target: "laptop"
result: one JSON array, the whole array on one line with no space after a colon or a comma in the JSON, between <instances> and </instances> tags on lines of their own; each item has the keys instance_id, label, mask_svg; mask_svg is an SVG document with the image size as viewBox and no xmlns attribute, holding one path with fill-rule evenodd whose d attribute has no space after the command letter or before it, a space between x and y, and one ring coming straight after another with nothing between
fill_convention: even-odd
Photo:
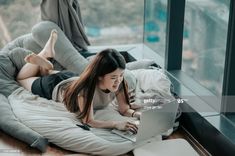
<instances>
[{"instance_id":1,"label":"laptop","mask_svg":"<svg viewBox=\"0 0 235 156\"><path fill-rule=\"evenodd\" d=\"M178 102L175 100L172 101L158 106L153 106L149 108L149 109L142 112L142 114L140 118L140 125L139 123L137 134L132 134L128 131L122 131L114 129L112 132L133 142L139 142L149 140L154 137L158 135L160 135L170 129L173 128L174 123L178 107Z\"/></svg>"}]
</instances>

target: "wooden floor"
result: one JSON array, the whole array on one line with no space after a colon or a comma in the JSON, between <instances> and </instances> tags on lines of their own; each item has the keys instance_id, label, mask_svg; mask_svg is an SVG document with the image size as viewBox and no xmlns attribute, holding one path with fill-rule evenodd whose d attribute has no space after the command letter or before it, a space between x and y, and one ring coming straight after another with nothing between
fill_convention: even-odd
<instances>
[{"instance_id":1,"label":"wooden floor","mask_svg":"<svg viewBox=\"0 0 235 156\"><path fill-rule=\"evenodd\" d=\"M89 155L83 154L79 154L69 151L62 149L54 145L51 145L46 153L42 153L38 150L30 147L26 144L0 131L0 156L8 156L31 155L29 156L34 155L36 156L41 155L50 155L57 156L64 155L83 156L87 156ZM185 128L180 128L169 137L166 139L171 139L182 138L187 140L191 145L198 153L201 156L210 156L210 154L185 130L183 129ZM122 156L133 156L133 154L134 153L130 152Z\"/></svg>"}]
</instances>

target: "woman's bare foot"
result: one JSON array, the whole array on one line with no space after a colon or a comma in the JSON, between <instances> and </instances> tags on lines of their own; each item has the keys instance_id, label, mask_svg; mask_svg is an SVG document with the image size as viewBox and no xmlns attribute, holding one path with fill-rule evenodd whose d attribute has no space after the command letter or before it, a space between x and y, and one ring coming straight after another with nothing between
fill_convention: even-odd
<instances>
[{"instance_id":1,"label":"woman's bare foot","mask_svg":"<svg viewBox=\"0 0 235 156\"><path fill-rule=\"evenodd\" d=\"M53 68L53 64L45 58L39 55L33 54L35 53L33 53L28 55L23 59L28 63L32 63L30 64L38 65L38 66L43 68L47 70L52 70Z\"/></svg>"},{"instance_id":2,"label":"woman's bare foot","mask_svg":"<svg viewBox=\"0 0 235 156\"><path fill-rule=\"evenodd\" d=\"M50 36L48 40L43 49L38 55L43 57L47 59L50 58L54 58L55 54L55 52L54 47L58 37L57 32L56 28L55 30L54 28L51 32Z\"/></svg>"}]
</instances>

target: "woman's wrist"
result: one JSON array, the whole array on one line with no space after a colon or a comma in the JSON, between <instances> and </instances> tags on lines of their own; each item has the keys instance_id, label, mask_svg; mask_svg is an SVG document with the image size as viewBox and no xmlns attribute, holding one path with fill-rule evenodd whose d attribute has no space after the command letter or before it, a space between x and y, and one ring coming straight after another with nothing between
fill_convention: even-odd
<instances>
[{"instance_id":1,"label":"woman's wrist","mask_svg":"<svg viewBox=\"0 0 235 156\"><path fill-rule=\"evenodd\" d=\"M110 126L114 129L116 129L116 125L117 125L115 121L112 121L112 126Z\"/></svg>"}]
</instances>

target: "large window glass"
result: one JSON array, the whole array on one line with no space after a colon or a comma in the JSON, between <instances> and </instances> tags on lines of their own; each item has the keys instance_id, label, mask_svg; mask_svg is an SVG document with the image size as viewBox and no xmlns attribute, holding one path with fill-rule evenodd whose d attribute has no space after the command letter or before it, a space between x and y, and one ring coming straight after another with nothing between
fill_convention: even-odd
<instances>
[{"instance_id":1,"label":"large window glass","mask_svg":"<svg viewBox=\"0 0 235 156\"><path fill-rule=\"evenodd\" d=\"M167 18L167 0L145 0L145 11L144 30L144 43L148 46L153 50L163 57L164 57L165 53L166 30Z\"/></svg>"},{"instance_id":2,"label":"large window glass","mask_svg":"<svg viewBox=\"0 0 235 156\"><path fill-rule=\"evenodd\" d=\"M39 21L40 19L40 9L39 7L41 0L0 0L0 48L1 48L10 41L17 37L30 32L33 25Z\"/></svg>"},{"instance_id":3,"label":"large window glass","mask_svg":"<svg viewBox=\"0 0 235 156\"><path fill-rule=\"evenodd\" d=\"M229 1L219 0L203 0L199 3L194 0L187 0L185 10L184 36L183 43L183 47L182 70L184 71L197 81L202 85L208 89L215 95L220 97L222 90L222 83L223 79L224 65L226 46L227 33L229 12Z\"/></svg>"},{"instance_id":4,"label":"large window glass","mask_svg":"<svg viewBox=\"0 0 235 156\"><path fill-rule=\"evenodd\" d=\"M126 44L143 43L143 38L144 0L127 0L129 1L121 0L79 0L81 11L83 21L86 33L92 45L109 45ZM17 37L30 32L33 25L40 21L40 4L41 0L0 0L0 49L7 43Z\"/></svg>"},{"instance_id":5,"label":"large window glass","mask_svg":"<svg viewBox=\"0 0 235 156\"><path fill-rule=\"evenodd\" d=\"M129 1L123 0L79 0L83 21L85 26L85 30L92 45L111 45L124 44L143 43L143 24L144 0L127 0Z\"/></svg>"}]
</instances>

